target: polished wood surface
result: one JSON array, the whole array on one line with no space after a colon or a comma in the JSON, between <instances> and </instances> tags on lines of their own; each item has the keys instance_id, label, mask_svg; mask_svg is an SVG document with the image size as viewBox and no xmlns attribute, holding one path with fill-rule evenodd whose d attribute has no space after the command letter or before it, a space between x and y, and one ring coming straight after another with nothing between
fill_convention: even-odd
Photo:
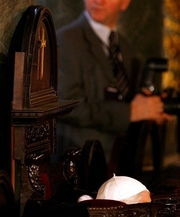
<instances>
[{"instance_id":1,"label":"polished wood surface","mask_svg":"<svg viewBox=\"0 0 180 217\"><path fill-rule=\"evenodd\" d=\"M57 48L55 32L52 19L51 14L48 8L41 6L30 6L25 12L18 24L13 37L10 49L11 53L11 63L14 64L13 72L13 96L11 114L12 121L11 128L11 146L12 170L13 174L12 179L12 183L15 195L15 199L19 206L19 211L21 216L27 200L31 198L47 199L51 197L51 193L49 184L51 179L50 174L50 155L56 153L56 120L61 117L70 113L78 104L77 100L58 101L57 90Z\"/></svg>"}]
</instances>

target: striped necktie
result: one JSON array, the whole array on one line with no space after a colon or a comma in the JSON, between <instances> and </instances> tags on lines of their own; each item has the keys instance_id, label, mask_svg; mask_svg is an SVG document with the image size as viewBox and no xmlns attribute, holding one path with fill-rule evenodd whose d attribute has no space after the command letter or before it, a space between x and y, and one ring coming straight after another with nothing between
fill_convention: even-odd
<instances>
[{"instance_id":1,"label":"striped necktie","mask_svg":"<svg viewBox=\"0 0 180 217\"><path fill-rule=\"evenodd\" d=\"M115 31L111 31L109 38L109 58L111 62L113 74L116 80L115 84L116 88L118 88L121 93L124 99L128 93L129 89L129 82L127 76L127 75L123 66L123 64L120 51L120 47L118 41L118 35Z\"/></svg>"}]
</instances>

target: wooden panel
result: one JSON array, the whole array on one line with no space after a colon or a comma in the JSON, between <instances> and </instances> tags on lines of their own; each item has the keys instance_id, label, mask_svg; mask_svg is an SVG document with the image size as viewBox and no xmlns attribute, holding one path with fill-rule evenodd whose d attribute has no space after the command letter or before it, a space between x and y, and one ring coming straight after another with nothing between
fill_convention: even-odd
<instances>
[{"instance_id":1,"label":"wooden panel","mask_svg":"<svg viewBox=\"0 0 180 217\"><path fill-rule=\"evenodd\" d=\"M25 53L23 52L16 52L15 57L15 62L14 79L14 87L13 96L12 109L23 109L23 105L24 95L23 96L24 90L24 79L25 61Z\"/></svg>"},{"instance_id":2,"label":"wooden panel","mask_svg":"<svg viewBox=\"0 0 180 217\"><path fill-rule=\"evenodd\" d=\"M49 179L49 163L50 155L56 152L56 120L62 116L70 113L78 104L77 100L58 101L57 90L57 48L55 32L52 19L51 14L48 8L41 6L30 6L23 15L16 29L11 45L12 57L14 56L14 76L13 95L11 115L12 121L11 141L12 153L12 169L14 176L12 180L16 201L20 203L20 212L23 212L24 206L27 200L34 197L42 198L49 198L51 194L47 194L46 187L42 180L41 175L45 176L48 181Z\"/></svg>"}]
</instances>

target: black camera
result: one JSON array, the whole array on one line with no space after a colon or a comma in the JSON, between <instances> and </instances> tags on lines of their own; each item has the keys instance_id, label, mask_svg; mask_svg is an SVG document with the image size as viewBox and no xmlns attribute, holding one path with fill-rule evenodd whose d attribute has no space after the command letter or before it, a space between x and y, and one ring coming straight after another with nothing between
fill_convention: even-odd
<instances>
[{"instance_id":1,"label":"black camera","mask_svg":"<svg viewBox=\"0 0 180 217\"><path fill-rule=\"evenodd\" d=\"M152 94L154 94L155 91L154 80L156 73L160 73L164 72L168 70L168 60L165 58L151 58L147 60L147 61L144 68L141 82L140 87L140 88L144 94L145 93L145 89ZM166 95L166 97L161 99L164 103L164 111L169 114L178 115L180 114L180 98L179 93L175 90L171 88L169 88L163 91Z\"/></svg>"}]
</instances>

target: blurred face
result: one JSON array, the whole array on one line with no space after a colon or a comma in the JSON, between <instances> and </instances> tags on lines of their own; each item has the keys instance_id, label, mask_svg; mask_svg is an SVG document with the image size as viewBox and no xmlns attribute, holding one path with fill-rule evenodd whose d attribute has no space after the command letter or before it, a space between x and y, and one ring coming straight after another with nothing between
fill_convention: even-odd
<instances>
[{"instance_id":1,"label":"blurred face","mask_svg":"<svg viewBox=\"0 0 180 217\"><path fill-rule=\"evenodd\" d=\"M85 6L90 15L95 21L108 26L111 28L112 28L115 26L118 19L119 15L120 12L126 10L129 5L131 0L84 0Z\"/></svg>"}]
</instances>

